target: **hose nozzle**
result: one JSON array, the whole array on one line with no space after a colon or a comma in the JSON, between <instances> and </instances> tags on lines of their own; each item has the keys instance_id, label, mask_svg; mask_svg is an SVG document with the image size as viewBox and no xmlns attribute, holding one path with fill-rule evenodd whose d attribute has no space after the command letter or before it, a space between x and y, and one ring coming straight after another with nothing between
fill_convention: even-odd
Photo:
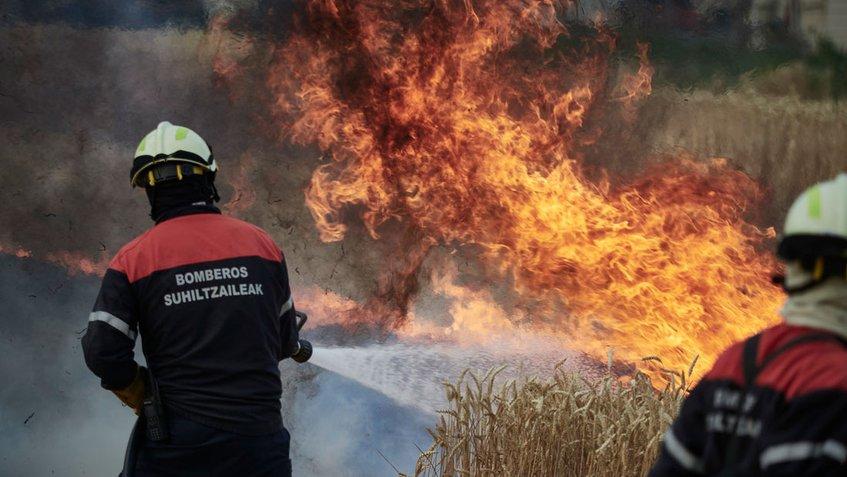
<instances>
[{"instance_id":1,"label":"hose nozzle","mask_svg":"<svg viewBox=\"0 0 847 477\"><path fill-rule=\"evenodd\" d=\"M308 341L301 338L298 342L298 347L296 352L292 355L292 359L299 363L304 363L309 360L312 355L313 349L312 344ZM299 332L308 320L308 316L303 311L295 311L296 323L296 327Z\"/></svg>"},{"instance_id":2,"label":"hose nozzle","mask_svg":"<svg viewBox=\"0 0 847 477\"><path fill-rule=\"evenodd\" d=\"M298 347L296 352L291 356L293 360L299 363L304 363L308 361L312 356L313 350L312 344L308 341L301 338L298 342Z\"/></svg>"}]
</instances>

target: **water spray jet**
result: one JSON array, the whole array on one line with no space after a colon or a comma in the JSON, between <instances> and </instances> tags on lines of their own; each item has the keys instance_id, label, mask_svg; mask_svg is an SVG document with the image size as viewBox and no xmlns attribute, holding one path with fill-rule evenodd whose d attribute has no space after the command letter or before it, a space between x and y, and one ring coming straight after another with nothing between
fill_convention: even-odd
<instances>
[{"instance_id":1,"label":"water spray jet","mask_svg":"<svg viewBox=\"0 0 847 477\"><path fill-rule=\"evenodd\" d=\"M496 380L500 383L516 379L551 376L556 366L563 366L567 369L590 377L601 375L605 370L595 361L580 353L562 348L560 344L529 336L530 345L525 347L498 346L495 342L467 345L450 342L426 342L416 341L385 344L370 344L356 347L317 345L310 363L328 371L355 381L388 397L403 405L408 406L430 413L443 409L446 402L443 383L453 381L466 369L483 372L493 368L504 367Z\"/></svg>"}]
</instances>

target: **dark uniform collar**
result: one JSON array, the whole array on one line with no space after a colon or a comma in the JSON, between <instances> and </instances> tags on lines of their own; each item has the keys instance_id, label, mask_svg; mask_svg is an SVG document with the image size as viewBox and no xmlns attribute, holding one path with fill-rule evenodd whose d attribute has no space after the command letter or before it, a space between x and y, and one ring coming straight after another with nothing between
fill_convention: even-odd
<instances>
[{"instance_id":1,"label":"dark uniform collar","mask_svg":"<svg viewBox=\"0 0 847 477\"><path fill-rule=\"evenodd\" d=\"M155 223L159 224L170 219L183 216L198 214L221 214L220 209L211 204L192 204L190 205L182 206L170 208L164 211L155 219Z\"/></svg>"}]
</instances>

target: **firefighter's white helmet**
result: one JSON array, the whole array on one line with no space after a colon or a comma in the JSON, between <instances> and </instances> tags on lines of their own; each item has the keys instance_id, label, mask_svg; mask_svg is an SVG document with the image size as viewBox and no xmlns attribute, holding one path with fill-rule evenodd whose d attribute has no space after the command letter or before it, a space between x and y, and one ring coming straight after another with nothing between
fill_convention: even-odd
<instances>
[{"instance_id":1,"label":"firefighter's white helmet","mask_svg":"<svg viewBox=\"0 0 847 477\"><path fill-rule=\"evenodd\" d=\"M152 131L143 138L136 150L131 173L131 186L151 187L159 183L175 179L181 179L185 176L196 174L209 174L212 181L218 168L210 147L197 133L186 127L174 125L164 120Z\"/></svg>"},{"instance_id":2,"label":"firefighter's white helmet","mask_svg":"<svg viewBox=\"0 0 847 477\"><path fill-rule=\"evenodd\" d=\"M841 173L834 179L816 184L802 193L791 206L787 215L782 236L778 248L778 256L787 263L786 289L790 292L809 288L831 277L847 278L847 174ZM796 286L802 282L802 286Z\"/></svg>"}]
</instances>

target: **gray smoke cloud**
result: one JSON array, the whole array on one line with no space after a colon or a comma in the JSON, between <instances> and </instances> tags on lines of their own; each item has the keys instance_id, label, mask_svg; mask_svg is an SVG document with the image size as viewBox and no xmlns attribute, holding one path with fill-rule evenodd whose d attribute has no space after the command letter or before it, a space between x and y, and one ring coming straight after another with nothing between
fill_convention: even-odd
<instances>
[{"instance_id":1,"label":"gray smoke cloud","mask_svg":"<svg viewBox=\"0 0 847 477\"><path fill-rule=\"evenodd\" d=\"M0 317L0 374L5 378L0 393L0 475L115 475L119 469L121 457L132 422L132 413L98 387L100 382L84 367L79 341L85 326L85 311L90 309L92 292L96 293L98 279L91 277L68 277L64 270L30 260L22 261L4 255L0 260L0 299L4 305Z\"/></svg>"},{"instance_id":2,"label":"gray smoke cloud","mask_svg":"<svg viewBox=\"0 0 847 477\"><path fill-rule=\"evenodd\" d=\"M43 476L117 475L122 464L127 439L134 421L134 415L110 393L100 388L98 379L85 368L79 342L100 281L95 277L70 277L63 269L29 259L25 260L0 255L0 301L4 304L0 316L0 373L4 380L0 397L0 475ZM310 365L298 365L287 360L282 366L284 389L282 400L284 421L292 436L292 455L296 476L329 476L394 475L391 464L408 473L413 469L418 447L425 448L430 444L425 429L434 423L432 414L412 406L404 405L355 381Z\"/></svg>"}]
</instances>

